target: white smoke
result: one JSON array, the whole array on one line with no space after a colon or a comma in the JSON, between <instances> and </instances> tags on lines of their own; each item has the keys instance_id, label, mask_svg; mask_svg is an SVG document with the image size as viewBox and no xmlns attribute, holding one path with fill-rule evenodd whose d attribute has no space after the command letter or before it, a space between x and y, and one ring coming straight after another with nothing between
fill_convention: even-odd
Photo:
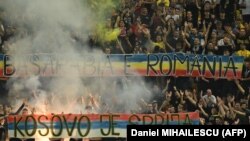
<instances>
[{"instance_id":1,"label":"white smoke","mask_svg":"<svg viewBox=\"0 0 250 141\"><path fill-rule=\"evenodd\" d=\"M8 42L12 45L8 53L20 60L19 56L26 54L45 53L60 54L64 56L63 61L73 62L76 60L84 59L83 55L88 53L86 42L90 33L99 21L95 18L94 11L91 11L86 4L86 0L3 0L1 4L6 12L6 21L17 28L16 35ZM114 78L110 79L105 77L99 78L83 78L77 70L72 68L72 64L65 65L61 66L59 72L60 76L55 76L47 78L41 78L38 76L30 76L27 78L12 78L8 81L9 95L11 100L14 97L19 100L23 98L28 98L31 106L35 108L37 113L74 113L85 112L85 107L92 103L100 103L95 106L97 107L102 107L106 104L108 112L124 112L128 113L131 109L136 109L138 99L144 98L148 98L149 94L141 84L142 80L139 78L130 80L118 78ZM25 67L21 65L17 65L16 70L25 69ZM98 56L101 54L96 54L94 55ZM96 112L102 112L97 110ZM16 101L11 102L16 103Z\"/></svg>"}]
</instances>

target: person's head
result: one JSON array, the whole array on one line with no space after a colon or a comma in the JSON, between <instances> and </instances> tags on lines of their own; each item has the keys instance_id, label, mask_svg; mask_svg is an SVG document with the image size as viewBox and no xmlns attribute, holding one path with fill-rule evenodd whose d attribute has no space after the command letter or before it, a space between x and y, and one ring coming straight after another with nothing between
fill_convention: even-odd
<instances>
[{"instance_id":1,"label":"person's head","mask_svg":"<svg viewBox=\"0 0 250 141\"><path fill-rule=\"evenodd\" d=\"M211 33L211 37L214 39L218 38L217 37L217 35L216 31L214 31Z\"/></svg>"},{"instance_id":2,"label":"person's head","mask_svg":"<svg viewBox=\"0 0 250 141\"><path fill-rule=\"evenodd\" d=\"M125 24L123 20L120 20L119 25L119 27L125 27Z\"/></svg>"},{"instance_id":3,"label":"person's head","mask_svg":"<svg viewBox=\"0 0 250 141\"><path fill-rule=\"evenodd\" d=\"M240 48L241 50L245 50L246 48L246 46L243 42L241 45L240 43Z\"/></svg>"},{"instance_id":4,"label":"person's head","mask_svg":"<svg viewBox=\"0 0 250 141\"><path fill-rule=\"evenodd\" d=\"M245 28L249 30L249 26L250 24L247 22L245 22L243 23Z\"/></svg>"},{"instance_id":5,"label":"person's head","mask_svg":"<svg viewBox=\"0 0 250 141\"><path fill-rule=\"evenodd\" d=\"M168 108L168 111L171 113L175 113L175 107L174 106L170 106L170 108Z\"/></svg>"},{"instance_id":6,"label":"person's head","mask_svg":"<svg viewBox=\"0 0 250 141\"><path fill-rule=\"evenodd\" d=\"M209 42L207 46L208 50L210 51L214 50L214 44L211 42Z\"/></svg>"},{"instance_id":7,"label":"person's head","mask_svg":"<svg viewBox=\"0 0 250 141\"><path fill-rule=\"evenodd\" d=\"M22 115L28 115L28 109L26 108L25 107L22 111Z\"/></svg>"},{"instance_id":8,"label":"person's head","mask_svg":"<svg viewBox=\"0 0 250 141\"><path fill-rule=\"evenodd\" d=\"M171 15L175 15L175 8L171 7L170 9L169 7L169 11Z\"/></svg>"},{"instance_id":9,"label":"person's head","mask_svg":"<svg viewBox=\"0 0 250 141\"><path fill-rule=\"evenodd\" d=\"M142 48L138 45L136 45L133 51L135 52L133 53L141 53L142 52Z\"/></svg>"},{"instance_id":10,"label":"person's head","mask_svg":"<svg viewBox=\"0 0 250 141\"><path fill-rule=\"evenodd\" d=\"M111 49L108 47L106 47L105 50L105 54L111 54Z\"/></svg>"},{"instance_id":11,"label":"person's head","mask_svg":"<svg viewBox=\"0 0 250 141\"><path fill-rule=\"evenodd\" d=\"M192 98L194 98L194 94L192 90L193 89L186 89L185 91L186 95Z\"/></svg>"},{"instance_id":12,"label":"person's head","mask_svg":"<svg viewBox=\"0 0 250 141\"><path fill-rule=\"evenodd\" d=\"M192 17L192 12L191 11L187 11L187 19L191 19Z\"/></svg>"},{"instance_id":13,"label":"person's head","mask_svg":"<svg viewBox=\"0 0 250 141\"><path fill-rule=\"evenodd\" d=\"M228 103L229 102L230 102L231 99L235 97L230 93L228 93L226 98Z\"/></svg>"},{"instance_id":14,"label":"person's head","mask_svg":"<svg viewBox=\"0 0 250 141\"><path fill-rule=\"evenodd\" d=\"M204 118L200 118L200 125L205 125L206 122ZM197 112L202 113L200 111Z\"/></svg>"},{"instance_id":15,"label":"person's head","mask_svg":"<svg viewBox=\"0 0 250 141\"><path fill-rule=\"evenodd\" d=\"M250 66L250 57L246 58L244 62L245 62L245 65L249 70Z\"/></svg>"},{"instance_id":16,"label":"person's head","mask_svg":"<svg viewBox=\"0 0 250 141\"><path fill-rule=\"evenodd\" d=\"M145 16L148 15L148 9L145 7L143 7L141 11L141 15Z\"/></svg>"},{"instance_id":17,"label":"person's head","mask_svg":"<svg viewBox=\"0 0 250 141\"><path fill-rule=\"evenodd\" d=\"M140 48L142 49L142 53L146 54L150 53L150 50L148 48L144 47Z\"/></svg>"},{"instance_id":18,"label":"person's head","mask_svg":"<svg viewBox=\"0 0 250 141\"><path fill-rule=\"evenodd\" d=\"M198 33L198 34L202 35L203 34L203 30L199 30Z\"/></svg>"},{"instance_id":19,"label":"person's head","mask_svg":"<svg viewBox=\"0 0 250 141\"><path fill-rule=\"evenodd\" d=\"M229 109L226 113L226 117L229 119L234 120L235 117L233 112L232 114Z\"/></svg>"},{"instance_id":20,"label":"person's head","mask_svg":"<svg viewBox=\"0 0 250 141\"><path fill-rule=\"evenodd\" d=\"M239 102L236 102L234 106L234 109L238 111L241 111L241 106Z\"/></svg>"},{"instance_id":21,"label":"person's head","mask_svg":"<svg viewBox=\"0 0 250 141\"><path fill-rule=\"evenodd\" d=\"M5 109L6 113L6 114L10 114L12 111L12 107L7 106Z\"/></svg>"},{"instance_id":22,"label":"person's head","mask_svg":"<svg viewBox=\"0 0 250 141\"><path fill-rule=\"evenodd\" d=\"M153 105L152 104L148 104L148 106L147 104L148 110L153 111Z\"/></svg>"},{"instance_id":23,"label":"person's head","mask_svg":"<svg viewBox=\"0 0 250 141\"><path fill-rule=\"evenodd\" d=\"M192 28L192 32L191 30L192 34L196 35L198 32L199 31L195 28Z\"/></svg>"},{"instance_id":24,"label":"person's head","mask_svg":"<svg viewBox=\"0 0 250 141\"><path fill-rule=\"evenodd\" d=\"M10 35L14 33L16 29L16 27L11 26L7 26L5 29L5 33L8 35Z\"/></svg>"},{"instance_id":25,"label":"person's head","mask_svg":"<svg viewBox=\"0 0 250 141\"><path fill-rule=\"evenodd\" d=\"M172 92L170 91L171 92L167 91L166 91L165 96L166 94L166 100L170 101L171 100Z\"/></svg>"},{"instance_id":26,"label":"person's head","mask_svg":"<svg viewBox=\"0 0 250 141\"><path fill-rule=\"evenodd\" d=\"M242 18L236 18L235 25L237 27L241 27L242 22Z\"/></svg>"},{"instance_id":27,"label":"person's head","mask_svg":"<svg viewBox=\"0 0 250 141\"><path fill-rule=\"evenodd\" d=\"M245 110L246 108L247 110L247 103L244 101L242 101L241 104L241 109Z\"/></svg>"},{"instance_id":28,"label":"person's head","mask_svg":"<svg viewBox=\"0 0 250 141\"><path fill-rule=\"evenodd\" d=\"M32 114L36 114L37 110L36 112L36 108L32 108L31 112Z\"/></svg>"},{"instance_id":29,"label":"person's head","mask_svg":"<svg viewBox=\"0 0 250 141\"><path fill-rule=\"evenodd\" d=\"M175 23L174 19L172 18L170 18L170 20L169 18L167 22L171 24L172 25L176 24Z\"/></svg>"},{"instance_id":30,"label":"person's head","mask_svg":"<svg viewBox=\"0 0 250 141\"><path fill-rule=\"evenodd\" d=\"M125 17L129 17L131 14L128 10L125 14Z\"/></svg>"},{"instance_id":31,"label":"person's head","mask_svg":"<svg viewBox=\"0 0 250 141\"><path fill-rule=\"evenodd\" d=\"M178 7L176 7L175 10L175 14L177 15L181 15L182 13L180 8Z\"/></svg>"},{"instance_id":32,"label":"person's head","mask_svg":"<svg viewBox=\"0 0 250 141\"><path fill-rule=\"evenodd\" d=\"M218 113L218 111L216 107L212 107L211 110L211 114L213 115L217 115Z\"/></svg>"},{"instance_id":33,"label":"person's head","mask_svg":"<svg viewBox=\"0 0 250 141\"><path fill-rule=\"evenodd\" d=\"M175 38L178 38L180 34L179 30L175 30L173 35L174 35Z\"/></svg>"},{"instance_id":34,"label":"person's head","mask_svg":"<svg viewBox=\"0 0 250 141\"><path fill-rule=\"evenodd\" d=\"M212 94L212 90L211 89L207 89L206 95L207 94L209 96L213 95Z\"/></svg>"},{"instance_id":35,"label":"person's head","mask_svg":"<svg viewBox=\"0 0 250 141\"><path fill-rule=\"evenodd\" d=\"M153 108L157 108L158 106L157 100L156 102L155 99L152 103Z\"/></svg>"},{"instance_id":36,"label":"person's head","mask_svg":"<svg viewBox=\"0 0 250 141\"><path fill-rule=\"evenodd\" d=\"M194 44L195 46L199 46L200 44L200 42L199 38L195 38L194 40Z\"/></svg>"},{"instance_id":37,"label":"person's head","mask_svg":"<svg viewBox=\"0 0 250 141\"><path fill-rule=\"evenodd\" d=\"M228 48L225 48L223 51L223 55L226 56L230 56L230 52Z\"/></svg>"},{"instance_id":38,"label":"person's head","mask_svg":"<svg viewBox=\"0 0 250 141\"><path fill-rule=\"evenodd\" d=\"M218 117L215 118L215 124L218 125L222 125L223 123L223 119L222 118L218 116Z\"/></svg>"},{"instance_id":39,"label":"person's head","mask_svg":"<svg viewBox=\"0 0 250 141\"><path fill-rule=\"evenodd\" d=\"M198 104L202 105L203 107L205 103L204 103L203 99L199 99Z\"/></svg>"},{"instance_id":40,"label":"person's head","mask_svg":"<svg viewBox=\"0 0 250 141\"><path fill-rule=\"evenodd\" d=\"M223 26L230 31L232 31L232 26L229 24L227 23ZM232 36L229 34L224 34L229 38Z\"/></svg>"},{"instance_id":41,"label":"person's head","mask_svg":"<svg viewBox=\"0 0 250 141\"><path fill-rule=\"evenodd\" d=\"M162 42L162 36L161 35L157 35L156 38L156 42Z\"/></svg>"},{"instance_id":42,"label":"person's head","mask_svg":"<svg viewBox=\"0 0 250 141\"><path fill-rule=\"evenodd\" d=\"M156 30L155 28L155 33L160 35L164 32L162 32L163 27L161 26L157 26Z\"/></svg>"},{"instance_id":43,"label":"person's head","mask_svg":"<svg viewBox=\"0 0 250 141\"><path fill-rule=\"evenodd\" d=\"M141 18L139 17L137 17L135 22L137 23L135 24L141 24L142 22L141 23Z\"/></svg>"},{"instance_id":44,"label":"person's head","mask_svg":"<svg viewBox=\"0 0 250 141\"><path fill-rule=\"evenodd\" d=\"M179 104L177 108L178 112L179 113L184 112L184 106L181 104Z\"/></svg>"},{"instance_id":45,"label":"person's head","mask_svg":"<svg viewBox=\"0 0 250 141\"><path fill-rule=\"evenodd\" d=\"M174 95L175 93L175 98L178 99L182 98L181 97L180 93L175 92Z\"/></svg>"},{"instance_id":46,"label":"person's head","mask_svg":"<svg viewBox=\"0 0 250 141\"><path fill-rule=\"evenodd\" d=\"M195 86L193 89L192 87L192 92L193 94L197 94L197 88Z\"/></svg>"},{"instance_id":47,"label":"person's head","mask_svg":"<svg viewBox=\"0 0 250 141\"><path fill-rule=\"evenodd\" d=\"M225 119L223 124L226 125L230 125L228 121L226 120Z\"/></svg>"},{"instance_id":48,"label":"person's head","mask_svg":"<svg viewBox=\"0 0 250 141\"><path fill-rule=\"evenodd\" d=\"M204 9L205 11L209 11L211 7L211 5L209 1L206 1L204 4Z\"/></svg>"},{"instance_id":49,"label":"person's head","mask_svg":"<svg viewBox=\"0 0 250 141\"><path fill-rule=\"evenodd\" d=\"M221 10L219 15L220 19L225 19L225 11Z\"/></svg>"},{"instance_id":50,"label":"person's head","mask_svg":"<svg viewBox=\"0 0 250 141\"><path fill-rule=\"evenodd\" d=\"M243 22L243 18L242 14L236 14L235 20L238 21L239 21Z\"/></svg>"},{"instance_id":51,"label":"person's head","mask_svg":"<svg viewBox=\"0 0 250 141\"><path fill-rule=\"evenodd\" d=\"M87 105L85 108L85 110L88 112L86 113L91 113L93 109L92 106Z\"/></svg>"},{"instance_id":52,"label":"person's head","mask_svg":"<svg viewBox=\"0 0 250 141\"><path fill-rule=\"evenodd\" d=\"M223 41L225 45L231 44L230 43L230 39L226 36L224 36Z\"/></svg>"},{"instance_id":53,"label":"person's head","mask_svg":"<svg viewBox=\"0 0 250 141\"><path fill-rule=\"evenodd\" d=\"M137 3L138 6L141 6L143 4L143 0L138 0Z\"/></svg>"},{"instance_id":54,"label":"person's head","mask_svg":"<svg viewBox=\"0 0 250 141\"><path fill-rule=\"evenodd\" d=\"M214 22L216 19L216 17L214 13L210 13L211 17L211 21Z\"/></svg>"},{"instance_id":55,"label":"person's head","mask_svg":"<svg viewBox=\"0 0 250 141\"><path fill-rule=\"evenodd\" d=\"M239 36L243 37L246 36L246 31L243 27L241 30L240 28Z\"/></svg>"},{"instance_id":56,"label":"person's head","mask_svg":"<svg viewBox=\"0 0 250 141\"><path fill-rule=\"evenodd\" d=\"M157 9L155 12L156 16L160 16L162 13L161 9Z\"/></svg>"},{"instance_id":57,"label":"person's head","mask_svg":"<svg viewBox=\"0 0 250 141\"><path fill-rule=\"evenodd\" d=\"M3 126L5 121L6 120L2 117L0 117L0 125Z\"/></svg>"},{"instance_id":58,"label":"person's head","mask_svg":"<svg viewBox=\"0 0 250 141\"><path fill-rule=\"evenodd\" d=\"M222 22L221 21L217 21L216 24L216 28L217 30L221 30L222 28Z\"/></svg>"},{"instance_id":59,"label":"person's head","mask_svg":"<svg viewBox=\"0 0 250 141\"><path fill-rule=\"evenodd\" d=\"M153 52L154 53L160 53L160 47L159 46L155 46Z\"/></svg>"}]
</instances>

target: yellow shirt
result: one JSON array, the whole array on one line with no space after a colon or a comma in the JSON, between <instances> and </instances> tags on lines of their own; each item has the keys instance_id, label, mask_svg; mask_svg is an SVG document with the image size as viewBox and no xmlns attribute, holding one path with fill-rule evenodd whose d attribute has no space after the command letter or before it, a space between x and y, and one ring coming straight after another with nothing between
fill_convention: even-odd
<instances>
[{"instance_id":1,"label":"yellow shirt","mask_svg":"<svg viewBox=\"0 0 250 141\"><path fill-rule=\"evenodd\" d=\"M164 3L165 7L169 7L170 3L170 0L158 0L157 2L157 6L158 5L162 3Z\"/></svg>"},{"instance_id":2,"label":"yellow shirt","mask_svg":"<svg viewBox=\"0 0 250 141\"><path fill-rule=\"evenodd\" d=\"M237 55L245 57L245 58L250 57L250 51L246 50L240 50L236 52Z\"/></svg>"},{"instance_id":3,"label":"yellow shirt","mask_svg":"<svg viewBox=\"0 0 250 141\"><path fill-rule=\"evenodd\" d=\"M162 49L165 49L165 45L164 42L153 42L153 44L154 48L155 46L159 46L161 50Z\"/></svg>"}]
</instances>

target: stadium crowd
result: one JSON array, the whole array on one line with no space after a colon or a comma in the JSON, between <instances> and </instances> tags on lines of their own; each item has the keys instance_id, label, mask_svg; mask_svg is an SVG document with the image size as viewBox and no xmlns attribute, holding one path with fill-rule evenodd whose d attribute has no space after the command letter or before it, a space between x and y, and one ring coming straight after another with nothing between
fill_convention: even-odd
<instances>
[{"instance_id":1,"label":"stadium crowd","mask_svg":"<svg viewBox=\"0 0 250 141\"><path fill-rule=\"evenodd\" d=\"M233 55L244 56L245 62L241 80L222 79L214 78L201 78L173 77L166 81L167 78L149 78L146 80L155 83L152 89L155 96L148 106L152 108L146 113L171 112L182 112L199 111L201 116L201 124L249 124L249 117L250 69L250 38L249 34L250 27L249 22L250 10L248 6L250 2L237 0L159 0L124 0L119 9L114 9L111 17L107 19L107 27L111 30L118 28L121 30L117 41L103 43L98 41L98 36L92 35L89 41L89 46L93 48L102 46L104 52L108 54L138 54L161 53L170 53L177 52L207 55L221 55L228 56ZM165 85L169 86L166 89Z\"/></svg>"},{"instance_id":2,"label":"stadium crowd","mask_svg":"<svg viewBox=\"0 0 250 141\"><path fill-rule=\"evenodd\" d=\"M187 53L207 55L222 55L227 56L234 55L243 56L245 59L242 75L242 79L238 80L228 79L208 78L174 77L146 77L144 81L153 85L149 88L145 88L153 94L151 100L145 100L141 99L140 103L141 107L131 112L135 113L148 114L166 113L199 112L201 125L238 125L250 123L250 22L250 1L246 0L121 0L119 7L112 10L112 15L106 21L106 28L110 31L118 29L120 30L117 40L107 41L102 41L96 32L92 33L89 37L88 44L91 49L102 49L105 54L138 54L161 53ZM11 25L5 21L5 11L0 11L1 26L0 31L1 53L7 53L9 45L9 40L14 37L19 28ZM5 137L5 133L6 124L5 115L27 114L27 110L33 113L36 109L30 109L25 101L18 111L12 111L13 107L4 104L0 106L0 135L2 141ZM96 106L95 101L99 100L92 100L86 109L94 109L99 113L108 111L105 106ZM1 81L1 93L8 93L5 89L5 81ZM75 35L72 38L78 39Z\"/></svg>"}]
</instances>

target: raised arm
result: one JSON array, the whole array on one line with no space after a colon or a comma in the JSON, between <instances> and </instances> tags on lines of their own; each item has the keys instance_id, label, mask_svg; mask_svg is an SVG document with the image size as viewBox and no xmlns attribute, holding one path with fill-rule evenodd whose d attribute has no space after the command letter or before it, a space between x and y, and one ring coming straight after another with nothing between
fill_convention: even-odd
<instances>
[{"instance_id":1,"label":"raised arm","mask_svg":"<svg viewBox=\"0 0 250 141\"><path fill-rule=\"evenodd\" d=\"M9 114L12 115L18 115L22 110L25 106L26 100L24 100L22 104L18 109L16 112Z\"/></svg>"},{"instance_id":2,"label":"raised arm","mask_svg":"<svg viewBox=\"0 0 250 141\"><path fill-rule=\"evenodd\" d=\"M124 50L122 45L118 39L117 40L118 47L123 54L126 54Z\"/></svg>"},{"instance_id":3,"label":"raised arm","mask_svg":"<svg viewBox=\"0 0 250 141\"><path fill-rule=\"evenodd\" d=\"M206 112L205 111L200 103L199 105L198 103L198 107L203 115L207 118L209 117L208 113Z\"/></svg>"},{"instance_id":4,"label":"raised arm","mask_svg":"<svg viewBox=\"0 0 250 141\"><path fill-rule=\"evenodd\" d=\"M225 110L224 110L222 101L220 97L217 97L218 105L219 109L219 113L220 112L222 117L224 118L226 114Z\"/></svg>"},{"instance_id":5,"label":"raised arm","mask_svg":"<svg viewBox=\"0 0 250 141\"><path fill-rule=\"evenodd\" d=\"M150 22L150 26L152 26L154 23L154 19L156 15L156 12L154 12L151 18Z\"/></svg>"},{"instance_id":6,"label":"raised arm","mask_svg":"<svg viewBox=\"0 0 250 141\"><path fill-rule=\"evenodd\" d=\"M233 111L237 114L244 116L246 116L246 113L239 111L234 109Z\"/></svg>"},{"instance_id":7,"label":"raised arm","mask_svg":"<svg viewBox=\"0 0 250 141\"><path fill-rule=\"evenodd\" d=\"M203 48L205 48L205 46L206 46L208 42L208 38L210 30L212 26L212 23L209 23L208 28L207 30L206 28L206 31L204 35L205 39L205 44L204 42Z\"/></svg>"},{"instance_id":8,"label":"raised arm","mask_svg":"<svg viewBox=\"0 0 250 141\"><path fill-rule=\"evenodd\" d=\"M197 8L200 10L201 10L201 8L199 4L198 0L194 1L197 3L195 3Z\"/></svg>"},{"instance_id":9,"label":"raised arm","mask_svg":"<svg viewBox=\"0 0 250 141\"><path fill-rule=\"evenodd\" d=\"M240 85L239 80L235 79L234 81L237 87L243 95L244 93L245 95L245 91L244 88Z\"/></svg>"},{"instance_id":10,"label":"raised arm","mask_svg":"<svg viewBox=\"0 0 250 141\"><path fill-rule=\"evenodd\" d=\"M186 97L191 103L192 105L196 106L196 102L190 95L188 91L184 91L186 92L184 93Z\"/></svg>"},{"instance_id":11,"label":"raised arm","mask_svg":"<svg viewBox=\"0 0 250 141\"><path fill-rule=\"evenodd\" d=\"M172 81L169 79L167 79L167 83L164 89L162 90L162 94L164 94L168 91L169 87L169 83Z\"/></svg>"}]
</instances>

